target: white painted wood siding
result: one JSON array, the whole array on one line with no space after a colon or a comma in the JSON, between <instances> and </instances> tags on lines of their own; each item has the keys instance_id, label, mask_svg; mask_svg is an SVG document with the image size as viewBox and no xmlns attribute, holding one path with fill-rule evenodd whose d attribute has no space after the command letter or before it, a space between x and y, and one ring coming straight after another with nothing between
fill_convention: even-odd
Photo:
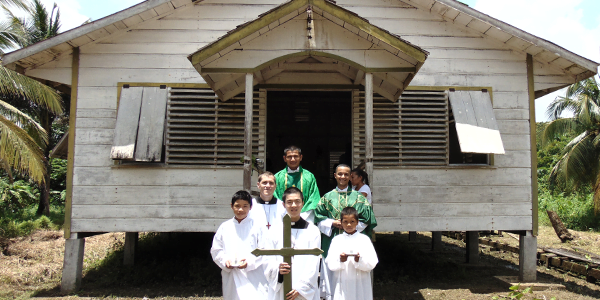
<instances>
[{"instance_id":1,"label":"white painted wood siding","mask_svg":"<svg viewBox=\"0 0 600 300\"><path fill-rule=\"evenodd\" d=\"M113 139L117 104L117 82L200 83L204 81L185 57L238 26L281 4L285 0L206 0L200 4L162 18L140 23L128 31L82 47L76 134L72 232L85 231L212 231L232 214L228 209L230 196L242 187L242 169L167 168L162 166L128 167L115 167L109 155ZM517 230L531 229L530 145L529 138L528 102L525 55L504 44L463 26L457 26L428 11L412 8L399 1L377 0L337 0L338 4L357 13L372 22L429 51L431 55L413 81L411 86L475 86L492 88L494 109L507 155L496 155L494 169L375 169L372 187L375 211L380 225L376 230ZM35 69L26 71L28 75L70 84L70 57L64 57ZM571 78L548 66L536 63L536 88L571 83ZM290 79L282 76L273 80L283 82Z\"/></svg>"}]
</instances>

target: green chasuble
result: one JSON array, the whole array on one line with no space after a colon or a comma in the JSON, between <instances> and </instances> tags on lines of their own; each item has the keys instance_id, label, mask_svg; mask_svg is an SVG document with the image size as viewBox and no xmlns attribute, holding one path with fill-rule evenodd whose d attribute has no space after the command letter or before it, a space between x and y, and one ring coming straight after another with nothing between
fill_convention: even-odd
<instances>
[{"instance_id":1,"label":"green chasuble","mask_svg":"<svg viewBox=\"0 0 600 300\"><path fill-rule=\"evenodd\" d=\"M304 197L304 205L302 211L303 212L310 210L314 210L318 203L320 198L320 194L316 182L316 180L313 174L299 166L299 171L294 173L288 173L288 167L286 166L283 170L279 171L275 176L277 186L274 195L275 198L282 199L283 193L287 188L294 187L300 189Z\"/></svg>"},{"instance_id":2,"label":"green chasuble","mask_svg":"<svg viewBox=\"0 0 600 300\"><path fill-rule=\"evenodd\" d=\"M373 230L377 225L377 222L371 206L366 198L359 192L352 190L345 192L338 192L336 188L323 196L320 200L315 211L315 224L327 219L340 220L342 210L347 207L354 207L357 211L359 215L359 221L367 225L367 227L361 232L370 237L371 237ZM324 252L322 257L326 257L332 240L335 236L344 232L344 230L333 227L331 237L321 233L321 248Z\"/></svg>"}]
</instances>

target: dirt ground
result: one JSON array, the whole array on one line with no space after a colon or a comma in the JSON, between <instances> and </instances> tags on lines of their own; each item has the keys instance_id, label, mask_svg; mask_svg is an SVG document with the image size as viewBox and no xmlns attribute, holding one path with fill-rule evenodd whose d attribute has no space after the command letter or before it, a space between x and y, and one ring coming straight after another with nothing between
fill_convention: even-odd
<instances>
[{"instance_id":1,"label":"dirt ground","mask_svg":"<svg viewBox=\"0 0 600 300\"><path fill-rule=\"evenodd\" d=\"M73 295L62 295L59 290L64 246L64 240L60 231L39 231L28 237L0 241L0 299L90 299L94 298L153 299L221 299L220 275L219 270L211 260L209 250L213 234L201 233L171 234L147 234L141 236L136 257L136 266L126 267L121 264L124 233L113 233L87 238L85 249L83 289ZM481 247L481 262L477 265L466 265L464 242L443 237L444 249L438 252L430 252L431 239L429 233L419 233L417 240L409 242L407 232L401 234L379 233L375 245L380 261L374 272L375 276L374 292L377 299L490 299L508 295L509 286L494 276L518 276L518 255L509 252L491 251L489 247ZM575 277L555 270L538 267L538 277L540 281L563 285L565 290L552 290L538 291L521 299L596 299L600 298L600 283L589 283L583 278ZM571 231L576 235L575 241L562 245L550 227L540 227L539 247L578 247L594 253L600 253L600 234L596 233ZM492 238L518 246L518 241L507 235Z\"/></svg>"}]
</instances>

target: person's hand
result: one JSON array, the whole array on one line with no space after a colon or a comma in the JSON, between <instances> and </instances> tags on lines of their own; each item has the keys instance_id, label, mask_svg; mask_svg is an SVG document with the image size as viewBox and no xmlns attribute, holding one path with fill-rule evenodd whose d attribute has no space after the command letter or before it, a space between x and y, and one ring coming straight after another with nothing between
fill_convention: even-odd
<instances>
[{"instance_id":1,"label":"person's hand","mask_svg":"<svg viewBox=\"0 0 600 300\"><path fill-rule=\"evenodd\" d=\"M286 299L289 300L293 300L297 298L300 294L295 290L290 291L286 296Z\"/></svg>"},{"instance_id":2,"label":"person's hand","mask_svg":"<svg viewBox=\"0 0 600 300\"><path fill-rule=\"evenodd\" d=\"M281 275L285 275L290 273L291 268L289 264L284 262L285 263L281 263L279 267L279 272Z\"/></svg>"},{"instance_id":3,"label":"person's hand","mask_svg":"<svg viewBox=\"0 0 600 300\"><path fill-rule=\"evenodd\" d=\"M346 262L348 258L347 254L343 252L340 255L340 262Z\"/></svg>"},{"instance_id":4,"label":"person's hand","mask_svg":"<svg viewBox=\"0 0 600 300\"><path fill-rule=\"evenodd\" d=\"M246 259L243 259L239 262L241 262L240 266L238 266L238 269L245 269L247 266L248 265Z\"/></svg>"},{"instance_id":5,"label":"person's hand","mask_svg":"<svg viewBox=\"0 0 600 300\"><path fill-rule=\"evenodd\" d=\"M342 225L340 220L336 220L332 222L334 223L332 224L335 228L342 229Z\"/></svg>"},{"instance_id":6,"label":"person's hand","mask_svg":"<svg viewBox=\"0 0 600 300\"><path fill-rule=\"evenodd\" d=\"M234 269L235 268L231 266L231 261L227 260L225 263L226 268L230 269Z\"/></svg>"},{"instance_id":7,"label":"person's hand","mask_svg":"<svg viewBox=\"0 0 600 300\"><path fill-rule=\"evenodd\" d=\"M358 252L354 257L354 261L357 262L359 262L360 256L360 255Z\"/></svg>"}]
</instances>

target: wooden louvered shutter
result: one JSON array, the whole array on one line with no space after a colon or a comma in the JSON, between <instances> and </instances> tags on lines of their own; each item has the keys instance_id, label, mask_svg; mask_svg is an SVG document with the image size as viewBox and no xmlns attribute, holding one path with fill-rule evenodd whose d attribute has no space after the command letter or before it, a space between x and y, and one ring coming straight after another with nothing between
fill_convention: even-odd
<instances>
[{"instance_id":1,"label":"wooden louvered shutter","mask_svg":"<svg viewBox=\"0 0 600 300\"><path fill-rule=\"evenodd\" d=\"M405 91L397 102L392 102L378 94L374 94L373 107L373 125L374 156L373 161L375 167L442 166L448 165L448 97L445 91ZM363 91L353 91L353 139L354 165L356 166L365 159L365 129L364 124L365 120L364 111L365 100Z\"/></svg>"},{"instance_id":2,"label":"wooden louvered shutter","mask_svg":"<svg viewBox=\"0 0 600 300\"><path fill-rule=\"evenodd\" d=\"M214 92L208 88L171 88L169 94L167 121L167 147L166 160L167 164L201 165L219 167L243 166L240 160L243 156L244 148L244 93L225 102L220 101ZM266 91L254 91L253 134L253 155L258 158L265 159L266 119Z\"/></svg>"},{"instance_id":3,"label":"wooden louvered shutter","mask_svg":"<svg viewBox=\"0 0 600 300\"><path fill-rule=\"evenodd\" d=\"M402 161L402 166L444 166L448 165L448 140L449 134L448 117L449 113L448 106L448 94L444 91L405 91L399 99L400 111L400 118Z\"/></svg>"}]
</instances>

